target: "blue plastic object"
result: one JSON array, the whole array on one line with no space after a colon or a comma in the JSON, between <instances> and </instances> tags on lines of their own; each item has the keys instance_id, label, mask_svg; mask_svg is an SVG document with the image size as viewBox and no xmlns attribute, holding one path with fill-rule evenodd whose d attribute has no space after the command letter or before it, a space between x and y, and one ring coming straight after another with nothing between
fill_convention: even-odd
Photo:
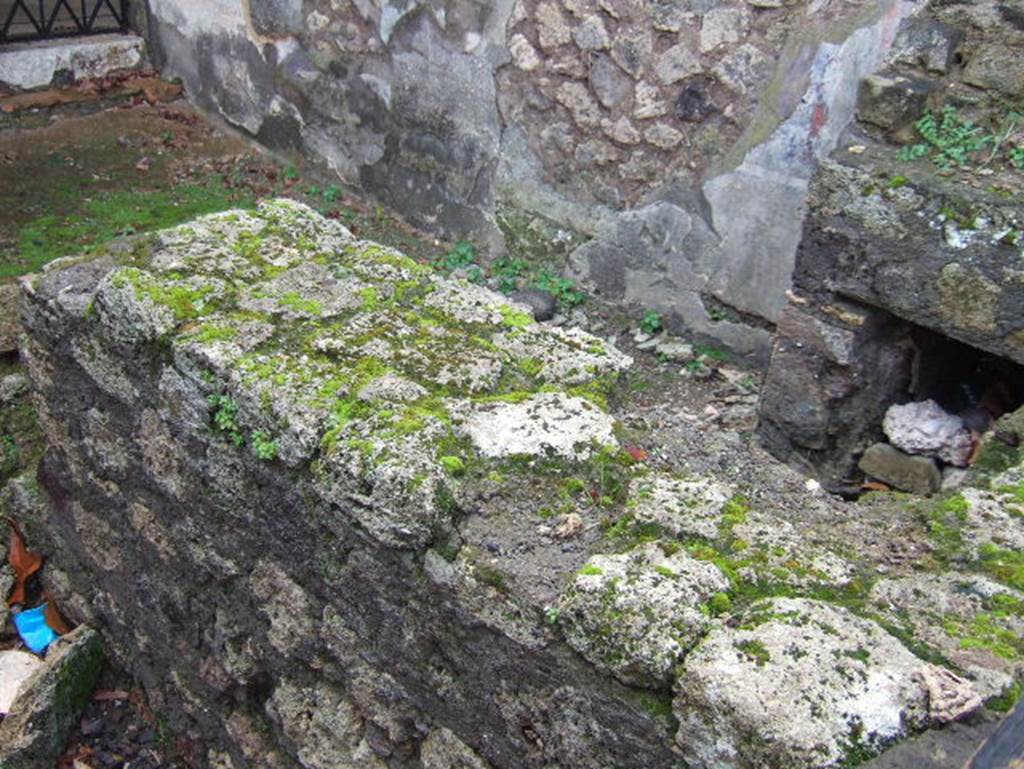
<instances>
[{"instance_id":1,"label":"blue plastic object","mask_svg":"<svg viewBox=\"0 0 1024 769\"><path fill-rule=\"evenodd\" d=\"M22 611L13 617L16 628L22 640L29 649L38 654L42 654L58 637L54 630L47 625L45 618L46 604L36 608Z\"/></svg>"}]
</instances>

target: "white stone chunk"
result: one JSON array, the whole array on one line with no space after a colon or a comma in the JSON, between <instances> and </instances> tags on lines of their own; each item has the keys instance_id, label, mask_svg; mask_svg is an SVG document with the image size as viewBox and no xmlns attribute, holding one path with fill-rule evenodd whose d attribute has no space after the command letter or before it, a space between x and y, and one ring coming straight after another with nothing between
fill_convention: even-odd
<instances>
[{"instance_id":1,"label":"white stone chunk","mask_svg":"<svg viewBox=\"0 0 1024 769\"><path fill-rule=\"evenodd\" d=\"M933 399L889 407L883 422L883 429L890 442L898 448L910 454L933 456L953 465L965 466L971 453L972 443L970 432L964 425L962 419L945 411Z\"/></svg>"}]
</instances>

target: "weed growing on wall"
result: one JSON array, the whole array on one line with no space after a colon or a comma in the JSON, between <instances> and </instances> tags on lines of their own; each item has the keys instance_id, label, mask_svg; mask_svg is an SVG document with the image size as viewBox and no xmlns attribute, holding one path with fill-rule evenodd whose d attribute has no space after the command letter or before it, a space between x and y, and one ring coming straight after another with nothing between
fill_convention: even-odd
<instances>
[{"instance_id":1,"label":"weed growing on wall","mask_svg":"<svg viewBox=\"0 0 1024 769\"><path fill-rule=\"evenodd\" d=\"M973 166L984 167L996 162L1005 163L1019 169L1024 169L1024 137L1020 136L1019 130L1024 120L1024 113L1014 108L1007 108L990 131L962 116L955 107L946 104L938 115L928 111L913 124L923 141L906 145L899 152L899 160L910 161L927 158L943 169Z\"/></svg>"}]
</instances>

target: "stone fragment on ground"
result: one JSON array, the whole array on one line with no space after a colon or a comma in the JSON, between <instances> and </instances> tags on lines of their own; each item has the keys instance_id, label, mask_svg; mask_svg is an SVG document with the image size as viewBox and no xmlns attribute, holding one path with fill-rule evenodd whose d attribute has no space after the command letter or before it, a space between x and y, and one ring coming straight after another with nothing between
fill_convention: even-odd
<instances>
[{"instance_id":1,"label":"stone fragment on ground","mask_svg":"<svg viewBox=\"0 0 1024 769\"><path fill-rule=\"evenodd\" d=\"M7 716L0 724L0 765L7 769L37 769L55 764L95 685L104 659L99 635L90 628L82 625L53 646L41 667L23 682Z\"/></svg>"},{"instance_id":2,"label":"stone fragment on ground","mask_svg":"<svg viewBox=\"0 0 1024 769\"><path fill-rule=\"evenodd\" d=\"M890 442L897 448L909 454L935 457L947 463L962 467L967 465L973 446L970 432L959 417L947 412L932 399L889 407L883 421L883 429Z\"/></svg>"},{"instance_id":3,"label":"stone fragment on ground","mask_svg":"<svg viewBox=\"0 0 1024 769\"><path fill-rule=\"evenodd\" d=\"M898 489L920 495L929 495L939 490L942 484L942 475L934 459L927 457L907 454L887 443L875 443L865 451L858 464L859 468L869 476Z\"/></svg>"}]
</instances>

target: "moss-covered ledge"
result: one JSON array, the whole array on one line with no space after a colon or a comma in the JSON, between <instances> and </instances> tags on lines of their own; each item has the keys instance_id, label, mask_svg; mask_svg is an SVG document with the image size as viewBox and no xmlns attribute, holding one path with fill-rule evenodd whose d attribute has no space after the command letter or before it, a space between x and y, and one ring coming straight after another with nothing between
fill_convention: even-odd
<instances>
[{"instance_id":1,"label":"moss-covered ledge","mask_svg":"<svg viewBox=\"0 0 1024 769\"><path fill-rule=\"evenodd\" d=\"M611 422L599 406L601 393L631 361L598 338L576 331L535 325L528 309L472 284L447 280L396 251L354 238L345 227L297 203L282 199L261 204L257 210L221 213L155 235L113 266L100 282L85 317L106 335L125 343L157 346L173 359L166 386L204 396L213 425L226 441L293 468L312 461L320 494L351 511L369 531L391 545L421 547L448 524L445 508L469 466L486 457L554 451L574 460L590 444L615 445ZM550 428L514 438L531 421L539 425L548 417L569 418L559 439ZM510 417L496 435L483 427L502 424L502 413Z\"/></svg>"}]
</instances>

